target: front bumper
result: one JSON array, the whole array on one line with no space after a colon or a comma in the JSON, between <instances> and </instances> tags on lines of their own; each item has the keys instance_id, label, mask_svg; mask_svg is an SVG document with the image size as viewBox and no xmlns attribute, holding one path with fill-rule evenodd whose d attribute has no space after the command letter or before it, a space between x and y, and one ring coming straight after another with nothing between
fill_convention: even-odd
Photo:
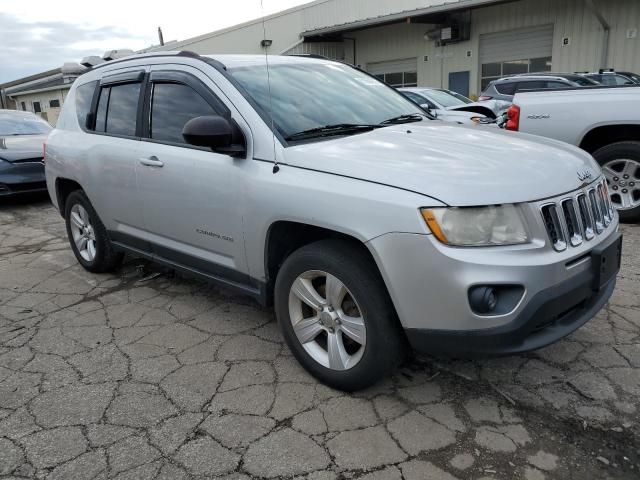
<instances>
[{"instance_id":1,"label":"front bumper","mask_svg":"<svg viewBox=\"0 0 640 480\"><path fill-rule=\"evenodd\" d=\"M461 331L450 331L419 329L405 329L406 335L412 347L418 351L440 356L462 357L493 356L515 354L539 349L551 344L570 334L593 318L606 303L613 293L616 282L615 276L597 292L592 289L593 276L589 274L581 274L578 278L563 282L538 293L526 306L516 319L507 325L483 330Z\"/></svg>"},{"instance_id":2,"label":"front bumper","mask_svg":"<svg viewBox=\"0 0 640 480\"><path fill-rule=\"evenodd\" d=\"M442 245L431 235L392 233L371 240L368 244L382 274L402 325L412 346L420 351L441 355L467 356L512 354L541 348L571 333L592 318L607 302L615 286L615 275L603 285L594 286L594 271L592 253L613 244L620 237L616 218L602 233L592 240L563 252L555 252L545 237L534 235L530 245L478 248L453 248ZM519 297L508 310L495 315L484 315L473 312L469 300L470 288L482 286L521 286Z\"/></svg>"},{"instance_id":3,"label":"front bumper","mask_svg":"<svg viewBox=\"0 0 640 480\"><path fill-rule=\"evenodd\" d=\"M44 164L40 162L20 162L12 163L0 160L0 197L47 191L45 175Z\"/></svg>"}]
</instances>

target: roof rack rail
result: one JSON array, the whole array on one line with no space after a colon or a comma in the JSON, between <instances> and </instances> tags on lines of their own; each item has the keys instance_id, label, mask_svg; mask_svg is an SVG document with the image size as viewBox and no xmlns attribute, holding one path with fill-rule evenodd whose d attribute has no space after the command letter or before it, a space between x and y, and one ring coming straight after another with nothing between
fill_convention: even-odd
<instances>
[{"instance_id":1,"label":"roof rack rail","mask_svg":"<svg viewBox=\"0 0 640 480\"><path fill-rule=\"evenodd\" d=\"M309 58L320 59L329 60L328 57L318 54L309 53L305 54L290 54L286 56L303 57Z\"/></svg>"}]
</instances>

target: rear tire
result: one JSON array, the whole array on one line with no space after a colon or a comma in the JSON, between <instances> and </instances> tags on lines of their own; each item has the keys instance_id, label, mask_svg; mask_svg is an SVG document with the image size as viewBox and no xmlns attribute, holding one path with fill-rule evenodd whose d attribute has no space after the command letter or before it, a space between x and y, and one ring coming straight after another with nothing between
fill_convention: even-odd
<instances>
[{"instance_id":1,"label":"rear tire","mask_svg":"<svg viewBox=\"0 0 640 480\"><path fill-rule=\"evenodd\" d=\"M278 273L275 286L275 307L279 325L288 346L301 365L316 378L334 388L345 391L357 391L378 382L400 363L408 349L392 303L378 270L366 251L345 241L335 240L325 240L299 248L287 258Z\"/></svg>"},{"instance_id":2,"label":"rear tire","mask_svg":"<svg viewBox=\"0 0 640 480\"><path fill-rule=\"evenodd\" d=\"M67 234L72 249L79 263L87 270L94 273L101 273L113 271L121 264L124 254L114 250L105 227L83 191L78 190L71 193L65 201L65 215Z\"/></svg>"},{"instance_id":3,"label":"rear tire","mask_svg":"<svg viewBox=\"0 0 640 480\"><path fill-rule=\"evenodd\" d=\"M615 143L598 149L593 155L601 166L606 177L613 204L617 210L621 221L625 223L638 223L640 219L640 142L628 141Z\"/></svg>"}]
</instances>

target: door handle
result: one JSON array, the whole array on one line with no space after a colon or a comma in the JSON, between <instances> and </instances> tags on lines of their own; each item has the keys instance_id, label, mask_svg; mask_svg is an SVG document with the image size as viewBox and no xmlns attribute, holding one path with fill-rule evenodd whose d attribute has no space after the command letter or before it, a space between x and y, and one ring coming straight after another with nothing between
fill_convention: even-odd
<instances>
[{"instance_id":1,"label":"door handle","mask_svg":"<svg viewBox=\"0 0 640 480\"><path fill-rule=\"evenodd\" d=\"M164 163L161 161L155 156L151 156L151 157L140 158L139 160L142 165L159 168L164 166Z\"/></svg>"}]
</instances>

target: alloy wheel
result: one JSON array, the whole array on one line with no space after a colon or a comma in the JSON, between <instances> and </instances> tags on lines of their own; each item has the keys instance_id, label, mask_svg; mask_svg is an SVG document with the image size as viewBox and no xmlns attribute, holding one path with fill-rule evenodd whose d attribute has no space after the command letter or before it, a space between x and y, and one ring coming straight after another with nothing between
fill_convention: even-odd
<instances>
[{"instance_id":1,"label":"alloy wheel","mask_svg":"<svg viewBox=\"0 0 640 480\"><path fill-rule=\"evenodd\" d=\"M321 365L332 370L343 371L352 368L361 360L366 344L366 327L364 318L355 299L344 283L333 275L323 271L314 270L305 272L297 277L291 287L289 295L289 315L296 337L308 354Z\"/></svg>"},{"instance_id":2,"label":"alloy wheel","mask_svg":"<svg viewBox=\"0 0 640 480\"><path fill-rule=\"evenodd\" d=\"M90 221L89 215L86 209L81 204L76 204L71 208L70 219L70 227L74 243L81 257L88 262L92 262L96 256L96 241L94 229Z\"/></svg>"},{"instance_id":3,"label":"alloy wheel","mask_svg":"<svg viewBox=\"0 0 640 480\"><path fill-rule=\"evenodd\" d=\"M630 159L616 159L603 164L602 169L607 181L613 205L619 210L627 210L632 209L640 205L640 162Z\"/></svg>"}]
</instances>

